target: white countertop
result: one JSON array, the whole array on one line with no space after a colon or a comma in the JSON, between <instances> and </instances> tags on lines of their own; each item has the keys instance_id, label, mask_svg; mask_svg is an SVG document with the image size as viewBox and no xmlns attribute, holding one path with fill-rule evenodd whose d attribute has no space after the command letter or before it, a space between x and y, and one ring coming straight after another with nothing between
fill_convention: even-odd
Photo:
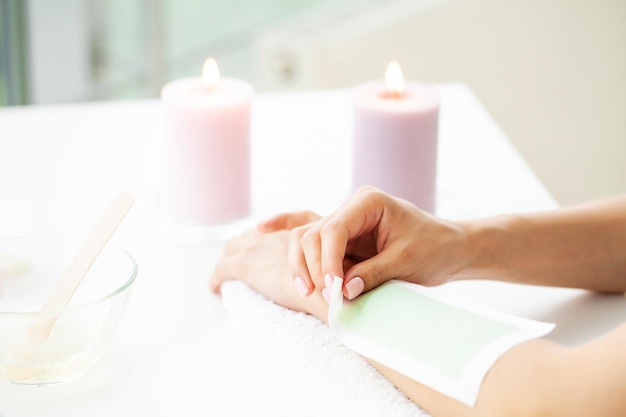
<instances>
[{"instance_id":1,"label":"white countertop","mask_svg":"<svg viewBox=\"0 0 626 417\"><path fill-rule=\"evenodd\" d=\"M281 416L308 415L288 398L250 378L232 355L227 336L228 324L219 298L209 293L206 283L224 240L207 229L186 229L169 222L162 209L162 186L164 175L162 122L159 101L133 101L0 109L0 236L39 232L61 232L82 239L112 197L121 191L133 190L138 200L113 239L138 259L139 275L131 302L109 351L90 372L75 382L42 388L22 387L0 382L0 417L51 416L117 416L274 415ZM348 90L261 94L255 99L252 128L253 219L225 230L232 234L259 218L284 210L313 209L323 214L329 212L350 194L351 104ZM466 86L453 84L441 86L442 101L438 181L438 214L450 218L482 217L498 213L554 209L553 199ZM441 288L515 314L558 323L550 338L569 344L581 342L619 324L626 315L626 298L593 294L582 291L477 281L449 284Z\"/></svg>"}]
</instances>

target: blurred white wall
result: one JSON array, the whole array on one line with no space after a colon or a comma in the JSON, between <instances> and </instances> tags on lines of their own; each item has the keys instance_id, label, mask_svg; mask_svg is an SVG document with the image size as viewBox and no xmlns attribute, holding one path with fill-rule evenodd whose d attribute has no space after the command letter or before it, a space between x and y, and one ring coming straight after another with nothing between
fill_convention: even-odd
<instances>
[{"instance_id":1,"label":"blurred white wall","mask_svg":"<svg viewBox=\"0 0 626 417\"><path fill-rule=\"evenodd\" d=\"M461 81L469 84L559 202L566 204L626 192L626 2L622 0L476 0L437 1L399 1L395 12L384 5L377 14L367 10L337 19L320 14L316 21L311 15L288 21L258 36L260 88L347 87L364 80L382 77L386 63L392 59L400 60L407 78L431 82Z\"/></svg>"}]
</instances>

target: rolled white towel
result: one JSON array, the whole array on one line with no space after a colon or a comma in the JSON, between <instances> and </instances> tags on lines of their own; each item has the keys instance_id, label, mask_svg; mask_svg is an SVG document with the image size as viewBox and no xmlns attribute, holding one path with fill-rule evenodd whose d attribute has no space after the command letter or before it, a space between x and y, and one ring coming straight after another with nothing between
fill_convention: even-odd
<instances>
[{"instance_id":1,"label":"rolled white towel","mask_svg":"<svg viewBox=\"0 0 626 417\"><path fill-rule=\"evenodd\" d=\"M427 413L420 409L363 358L337 341L325 323L312 316L292 311L270 301L239 281L229 281L222 285L222 297L229 321L231 341L239 359L249 367L254 367L254 374L270 379L312 415L322 417L336 416L351 417L429 417Z\"/></svg>"}]
</instances>

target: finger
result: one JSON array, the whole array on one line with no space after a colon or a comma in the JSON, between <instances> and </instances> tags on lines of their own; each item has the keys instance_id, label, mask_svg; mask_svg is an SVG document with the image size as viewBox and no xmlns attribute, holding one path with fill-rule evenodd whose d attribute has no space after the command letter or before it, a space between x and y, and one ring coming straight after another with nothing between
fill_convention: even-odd
<instances>
[{"instance_id":1,"label":"finger","mask_svg":"<svg viewBox=\"0 0 626 417\"><path fill-rule=\"evenodd\" d=\"M221 286L222 282L218 276L214 273L210 276L208 283L208 286L210 290L214 293L219 294L221 291Z\"/></svg>"},{"instance_id":2,"label":"finger","mask_svg":"<svg viewBox=\"0 0 626 417\"><path fill-rule=\"evenodd\" d=\"M228 258L240 251L241 247L240 241L243 237L239 236L240 237L235 237L226 242L219 260L216 265L208 281L209 289L215 293L219 293L223 282L228 279L225 275L227 271L224 264Z\"/></svg>"},{"instance_id":3,"label":"finger","mask_svg":"<svg viewBox=\"0 0 626 417\"><path fill-rule=\"evenodd\" d=\"M354 265L347 271L344 283L344 294L348 299L352 299L363 293L368 291L378 286L391 279L401 277L405 267L401 261L402 257L401 250L393 248L389 249Z\"/></svg>"},{"instance_id":4,"label":"finger","mask_svg":"<svg viewBox=\"0 0 626 417\"><path fill-rule=\"evenodd\" d=\"M240 267L241 263L232 261L229 257L222 257L218 262L215 267L213 272L209 279L209 288L215 293L219 293L222 285L225 281L233 279L237 279L240 275Z\"/></svg>"},{"instance_id":5,"label":"finger","mask_svg":"<svg viewBox=\"0 0 626 417\"><path fill-rule=\"evenodd\" d=\"M321 257L320 225L319 223L315 223L303 234L300 243L305 259L310 278L311 278L316 288L320 290L325 287L324 278L324 274L322 270Z\"/></svg>"},{"instance_id":6,"label":"finger","mask_svg":"<svg viewBox=\"0 0 626 417\"><path fill-rule=\"evenodd\" d=\"M289 269L294 280L294 284L300 295L307 296L311 294L315 288L307 266L306 259L301 244L304 233L308 230L308 226L302 226L292 229L289 237L288 260Z\"/></svg>"},{"instance_id":7,"label":"finger","mask_svg":"<svg viewBox=\"0 0 626 417\"><path fill-rule=\"evenodd\" d=\"M345 257L347 245L350 238L349 230L341 223L333 219L329 222L325 222L320 231L319 236L319 256L321 264L321 271L327 276L344 278L343 262Z\"/></svg>"},{"instance_id":8,"label":"finger","mask_svg":"<svg viewBox=\"0 0 626 417\"><path fill-rule=\"evenodd\" d=\"M381 192L371 187L360 191L342 205L339 209L324 220L320 230L321 240L321 259L323 272L336 276L343 277L342 263L345 256L348 243L353 239L376 231L384 212L388 197Z\"/></svg>"},{"instance_id":9,"label":"finger","mask_svg":"<svg viewBox=\"0 0 626 417\"><path fill-rule=\"evenodd\" d=\"M319 220L320 216L312 211L300 211L302 212L287 213L283 213L266 220L257 225L258 230L265 233L281 230L291 230L294 228Z\"/></svg>"}]
</instances>

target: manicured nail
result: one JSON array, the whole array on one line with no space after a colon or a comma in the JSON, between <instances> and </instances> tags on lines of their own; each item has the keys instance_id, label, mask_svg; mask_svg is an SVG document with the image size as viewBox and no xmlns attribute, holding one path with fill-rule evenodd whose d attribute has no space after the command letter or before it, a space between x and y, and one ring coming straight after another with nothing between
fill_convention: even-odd
<instances>
[{"instance_id":1,"label":"manicured nail","mask_svg":"<svg viewBox=\"0 0 626 417\"><path fill-rule=\"evenodd\" d=\"M327 288L323 288L321 292L323 297L326 301L329 305L330 303L330 290Z\"/></svg>"},{"instance_id":2,"label":"manicured nail","mask_svg":"<svg viewBox=\"0 0 626 417\"><path fill-rule=\"evenodd\" d=\"M348 294L348 299L353 299L359 295L363 292L365 286L364 281L361 277L353 277L348 283L344 284Z\"/></svg>"},{"instance_id":3,"label":"manicured nail","mask_svg":"<svg viewBox=\"0 0 626 417\"><path fill-rule=\"evenodd\" d=\"M309 293L309 290L303 278L299 276L298 276L294 279L294 283L296 288L298 292L302 297L306 297Z\"/></svg>"},{"instance_id":4,"label":"manicured nail","mask_svg":"<svg viewBox=\"0 0 626 417\"><path fill-rule=\"evenodd\" d=\"M334 281L333 277L329 274L326 274L324 278L325 287L330 291L332 289Z\"/></svg>"}]
</instances>

